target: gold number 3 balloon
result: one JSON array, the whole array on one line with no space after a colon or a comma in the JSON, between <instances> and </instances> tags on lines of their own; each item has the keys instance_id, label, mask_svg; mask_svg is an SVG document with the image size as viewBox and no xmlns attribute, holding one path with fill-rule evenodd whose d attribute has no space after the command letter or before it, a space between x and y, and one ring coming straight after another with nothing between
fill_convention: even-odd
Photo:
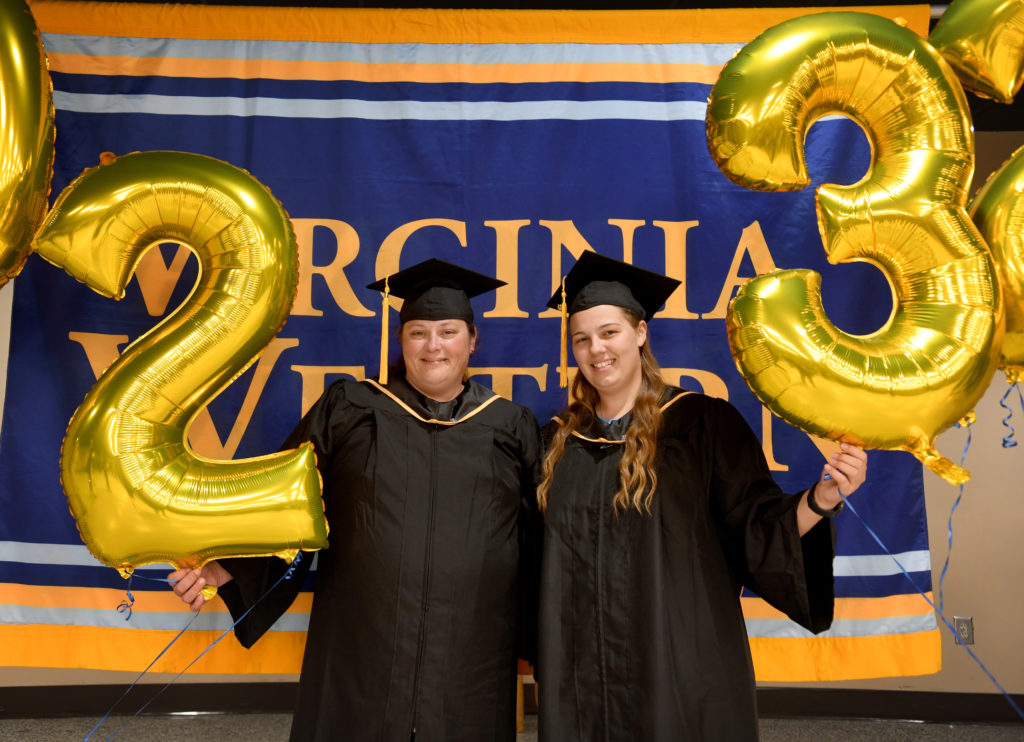
<instances>
[{"instance_id":1,"label":"gold number 3 balloon","mask_svg":"<svg viewBox=\"0 0 1024 742\"><path fill-rule=\"evenodd\" d=\"M186 445L187 426L201 408L255 359L285 321L296 289L297 255L289 220L277 200L249 174L217 159L177 152L134 153L86 171L62 192L35 241L37 253L100 293L120 299L144 251L162 241L186 243L199 258L200 275L189 298L161 323L133 343L97 381L71 419L61 455L61 480L83 539L97 559L126 573L139 564L170 562L178 566L199 566L219 556L274 554L290 559L297 551L326 547L327 530L312 446L239 461L212 461L197 456Z\"/></svg>"},{"instance_id":2,"label":"gold number 3 balloon","mask_svg":"<svg viewBox=\"0 0 1024 742\"><path fill-rule=\"evenodd\" d=\"M862 126L873 149L872 164L862 180L850 186L822 185L817 194L818 225L829 262L866 261L882 269L893 289L893 312L883 327L866 337L843 333L828 320L822 307L819 275L807 270L778 271L749 281L735 296L727 321L730 345L741 374L760 400L780 417L814 435L852 441L868 447L908 450L951 483L965 482L970 474L937 453L932 441L942 431L971 412L989 384L997 364L1003 331L1003 312L999 281L985 243L965 212L966 192L973 170L973 136L964 93L946 63L924 39L886 19L862 13L844 12L805 16L775 26L746 46L723 70L710 95L706 123L709 148L716 163L731 180L750 188L773 191L804 188L809 182L802 149L806 131L819 117L839 112Z\"/></svg>"},{"instance_id":3,"label":"gold number 3 balloon","mask_svg":"<svg viewBox=\"0 0 1024 742\"><path fill-rule=\"evenodd\" d=\"M981 96L1005 103L1011 102L1024 81L1024 0L953 0L928 38L958 74L964 86Z\"/></svg>"},{"instance_id":4,"label":"gold number 3 balloon","mask_svg":"<svg viewBox=\"0 0 1024 742\"><path fill-rule=\"evenodd\" d=\"M3 136L0 142L0 287L20 272L30 251L32 237L45 217L54 157L54 118L50 82L39 32L26 3L13 0L4 0L0 5L0 132Z\"/></svg>"}]
</instances>

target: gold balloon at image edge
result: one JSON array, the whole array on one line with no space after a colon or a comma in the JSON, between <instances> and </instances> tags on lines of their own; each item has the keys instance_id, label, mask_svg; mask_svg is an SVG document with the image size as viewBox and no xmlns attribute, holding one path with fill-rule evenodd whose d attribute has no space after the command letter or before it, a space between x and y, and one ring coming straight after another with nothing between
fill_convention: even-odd
<instances>
[{"instance_id":1,"label":"gold balloon at image edge","mask_svg":"<svg viewBox=\"0 0 1024 742\"><path fill-rule=\"evenodd\" d=\"M0 101L0 131L4 144L0 149L0 288L20 272L31 250L31 239L46 215L54 158L54 111L52 103L52 90L40 34L27 4L20 0L6 0L0 3L0 42Z\"/></svg>"},{"instance_id":2,"label":"gold balloon at image edge","mask_svg":"<svg viewBox=\"0 0 1024 742\"><path fill-rule=\"evenodd\" d=\"M948 6L929 36L929 41L951 66L964 86L979 96L992 99L1002 103L1012 103L1024 80L1024 0L954 0Z\"/></svg>"},{"instance_id":3,"label":"gold balloon at image edge","mask_svg":"<svg viewBox=\"0 0 1024 742\"><path fill-rule=\"evenodd\" d=\"M1024 380L1024 146L1021 146L986 181L970 203L969 213L991 250L1001 280L1006 311L1006 331L1001 348L1000 367L1004 372L1008 383L1017 383Z\"/></svg>"},{"instance_id":4,"label":"gold balloon at image edge","mask_svg":"<svg viewBox=\"0 0 1024 742\"><path fill-rule=\"evenodd\" d=\"M863 13L845 12L805 16L777 25L747 45L725 66L709 97L706 122L709 149L719 168L733 181L758 191L796 190L809 184L802 146L807 128L821 116L840 112L858 121L872 143L873 161L863 180L850 186L821 185L816 196L818 224L829 262L868 261L883 270L893 290L894 309L887 324L864 338L837 330L821 305L820 276L809 270L779 271L751 280L734 297L727 319L729 343L740 373L759 399L779 417L814 435L880 448L908 450L948 482L962 483L970 474L935 451L933 438L969 413L988 385L996 367L1004 327L1000 285L985 243L965 212L966 191L973 169L973 139L965 95L946 64L921 37L885 19Z\"/></svg>"},{"instance_id":5,"label":"gold balloon at image edge","mask_svg":"<svg viewBox=\"0 0 1024 742\"><path fill-rule=\"evenodd\" d=\"M296 248L288 217L273 196L248 173L215 158L179 152L146 152L127 155L86 171L62 192L34 243L39 255L104 295L120 298L144 251L162 240L187 244L199 258L200 272L196 288L182 306L129 346L93 386L71 420L61 455L61 481L84 542L96 557L126 574L141 564L170 562L178 566L199 566L217 557L274 554L288 559L300 550L322 549L328 543L319 476L312 446L237 461L213 461L196 455L187 447L185 432L195 414L254 361L283 324L292 303L297 282ZM160 215L177 214L175 222Z\"/></svg>"}]
</instances>

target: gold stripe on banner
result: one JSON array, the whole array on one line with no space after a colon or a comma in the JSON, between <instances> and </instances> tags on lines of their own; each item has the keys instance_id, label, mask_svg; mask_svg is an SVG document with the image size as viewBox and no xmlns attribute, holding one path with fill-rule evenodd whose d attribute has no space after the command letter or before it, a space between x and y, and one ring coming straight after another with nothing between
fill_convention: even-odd
<instances>
[{"instance_id":1,"label":"gold stripe on banner","mask_svg":"<svg viewBox=\"0 0 1024 742\"><path fill-rule=\"evenodd\" d=\"M876 598L835 598L834 619L882 619L895 616L918 616L931 614L935 611L921 595L916 594L901 594ZM752 619L784 619L785 615L761 599L752 598L741 598L742 611L745 618ZM932 592L927 592L928 599L932 599Z\"/></svg>"},{"instance_id":2,"label":"gold stripe on banner","mask_svg":"<svg viewBox=\"0 0 1024 742\"><path fill-rule=\"evenodd\" d=\"M548 10L468 10L246 7L231 6L94 2L70 2L66 0L32 0L29 4L40 30L45 33L163 38L283 40L366 43L597 43L620 44L645 43L728 43L749 41L766 29L792 18L822 12L832 8L758 8L702 10L620 10L598 11ZM843 11L862 11L905 21L908 27L925 38L929 32L929 5L842 7Z\"/></svg>"},{"instance_id":3,"label":"gold stripe on banner","mask_svg":"<svg viewBox=\"0 0 1024 742\"><path fill-rule=\"evenodd\" d=\"M24 625L0 625L0 665L13 667L84 668L138 672L147 667L178 633L174 631L56 625ZM221 674L234 673L297 674L300 670L306 635L302 632L271 631L264 635L252 649L244 649L231 634L226 636L189 669L187 673ZM150 672L179 673L214 642L223 631L190 630L183 633L164 655L150 668ZM187 622L186 614L182 614L182 626Z\"/></svg>"},{"instance_id":4,"label":"gold stripe on banner","mask_svg":"<svg viewBox=\"0 0 1024 742\"><path fill-rule=\"evenodd\" d=\"M722 65L637 63L451 64L393 63L364 63L348 61L323 62L256 59L197 59L193 58L98 56L56 53L48 53L49 70L62 73L119 76L160 76L186 78L221 78L323 81L348 80L365 82L480 83L600 82L607 81L649 83L691 82L713 84L722 70Z\"/></svg>"},{"instance_id":5,"label":"gold stripe on banner","mask_svg":"<svg viewBox=\"0 0 1024 742\"><path fill-rule=\"evenodd\" d=\"M791 682L832 681L931 674L941 671L941 638L938 629L924 632L863 637L751 638L750 643L756 679L761 682Z\"/></svg>"}]
</instances>

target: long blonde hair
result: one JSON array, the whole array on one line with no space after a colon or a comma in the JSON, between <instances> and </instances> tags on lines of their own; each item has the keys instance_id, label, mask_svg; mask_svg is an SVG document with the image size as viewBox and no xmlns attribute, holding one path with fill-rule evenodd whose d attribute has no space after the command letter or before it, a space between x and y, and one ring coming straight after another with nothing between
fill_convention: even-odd
<instances>
[{"instance_id":1,"label":"long blonde hair","mask_svg":"<svg viewBox=\"0 0 1024 742\"><path fill-rule=\"evenodd\" d=\"M665 389L658 364L650 350L649 337L639 349L641 364L641 386L634 404L631 420L625 438L623 456L618 465L620 486L613 500L613 506L617 512L633 507L641 513L650 513L650 506L657 484L657 475L654 467L657 435L661 420L661 399ZM560 424L543 459L541 480L537 494L538 503L542 511L546 511L554 469L564 453L566 441L574 430L585 430L595 423L599 393L586 379L582 372L577 372L572 385L572 402L566 412L560 418ZM641 318L626 310L622 310L634 329L638 327Z\"/></svg>"}]
</instances>

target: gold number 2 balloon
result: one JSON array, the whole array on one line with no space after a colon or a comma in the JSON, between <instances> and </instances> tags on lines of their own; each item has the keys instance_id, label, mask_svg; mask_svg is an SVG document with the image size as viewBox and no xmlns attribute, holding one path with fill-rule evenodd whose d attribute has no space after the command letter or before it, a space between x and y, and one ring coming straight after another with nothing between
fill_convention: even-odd
<instances>
[{"instance_id":1,"label":"gold number 2 balloon","mask_svg":"<svg viewBox=\"0 0 1024 742\"><path fill-rule=\"evenodd\" d=\"M872 447L909 450L932 470L954 484L968 480L970 474L937 453L932 442L939 433L971 412L990 382L998 360L1004 321L999 281L985 243L965 212L966 192L973 170L973 136L964 93L947 65L926 41L891 21L868 14L841 12L800 17L773 27L749 44L724 68L710 95L706 124L710 154L731 180L750 188L769 191L801 189L809 183L803 152L804 133L823 115L842 114L861 124L872 147L873 159L864 179L850 186L821 185L816 198L819 228L829 262L866 261L882 269L893 291L893 312L882 328L866 336L852 336L835 327L822 310L819 275L809 270L778 271L749 281L736 295L727 318L730 347L742 376L763 403L779 416L811 434Z\"/></svg>"},{"instance_id":2,"label":"gold number 2 balloon","mask_svg":"<svg viewBox=\"0 0 1024 742\"><path fill-rule=\"evenodd\" d=\"M954 0L945 11L928 39L955 70L964 86L981 96L1005 103L1011 102L1024 81L1024 0Z\"/></svg>"},{"instance_id":3,"label":"gold number 2 balloon","mask_svg":"<svg viewBox=\"0 0 1024 742\"><path fill-rule=\"evenodd\" d=\"M3 0L0 4L0 264L0 287L20 272L30 251L32 237L45 217L54 157L54 117L50 82L39 32L26 4L17 0Z\"/></svg>"},{"instance_id":4,"label":"gold number 2 balloon","mask_svg":"<svg viewBox=\"0 0 1024 742\"><path fill-rule=\"evenodd\" d=\"M136 341L99 378L71 419L61 455L61 480L83 539L97 559L126 573L139 564L170 562L178 566L199 566L219 556L276 554L289 560L298 551L325 547L327 534L315 456L309 443L290 451L238 461L214 461L199 457L186 446L188 424L205 404L252 363L286 320L296 289L297 255L290 223L279 203L249 174L217 159L179 152L133 153L86 171L62 192L35 241L37 253L103 295L120 298L144 251L162 241L187 244L199 258L200 275L190 297L166 319Z\"/></svg>"},{"instance_id":5,"label":"gold number 2 balloon","mask_svg":"<svg viewBox=\"0 0 1024 742\"><path fill-rule=\"evenodd\" d=\"M1006 312L1006 328L1001 351L1000 367L1004 371L1008 383L1016 383L1024 380L1024 147L1020 147L998 171L990 176L971 202L969 213L991 249L1002 283Z\"/></svg>"}]
</instances>

